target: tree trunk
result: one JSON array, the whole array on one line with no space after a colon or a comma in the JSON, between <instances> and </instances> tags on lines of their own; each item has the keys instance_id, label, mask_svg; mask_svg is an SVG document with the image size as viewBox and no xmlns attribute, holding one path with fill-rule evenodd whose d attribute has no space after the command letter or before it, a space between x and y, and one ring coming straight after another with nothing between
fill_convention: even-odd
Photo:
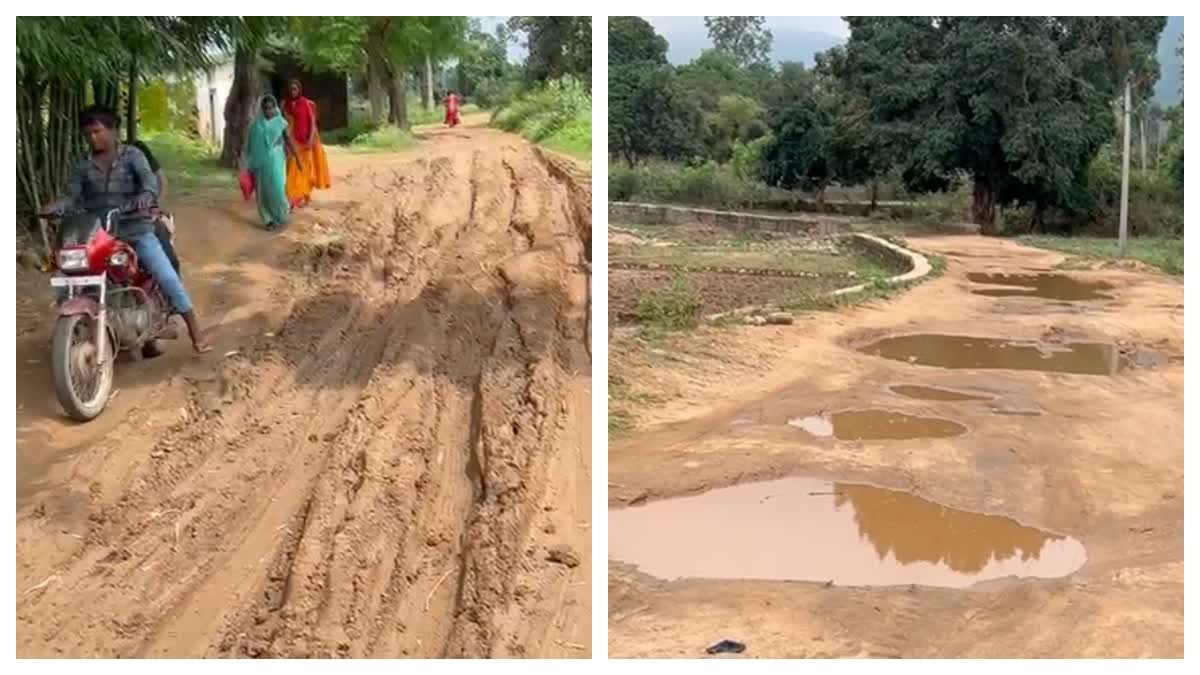
<instances>
[{"instance_id":1,"label":"tree trunk","mask_svg":"<svg viewBox=\"0 0 1200 675\"><path fill-rule=\"evenodd\" d=\"M1130 149L1130 118L1131 96L1131 78L1126 78L1124 89L1123 129L1122 175L1119 219L1118 248L1120 257L1124 257L1126 251L1128 227L1128 205L1129 183Z\"/></svg>"},{"instance_id":2,"label":"tree trunk","mask_svg":"<svg viewBox=\"0 0 1200 675\"><path fill-rule=\"evenodd\" d=\"M430 55L426 51L425 58L425 86L423 106L425 110L430 110L433 106L433 72Z\"/></svg>"},{"instance_id":3,"label":"tree trunk","mask_svg":"<svg viewBox=\"0 0 1200 675\"><path fill-rule=\"evenodd\" d=\"M990 176L984 175L976 175L974 179L974 187L972 209L972 219L974 223L979 225L981 234L990 235L997 234L995 219L996 196L994 186Z\"/></svg>"},{"instance_id":4,"label":"tree trunk","mask_svg":"<svg viewBox=\"0 0 1200 675\"><path fill-rule=\"evenodd\" d=\"M138 71L137 56L135 52L131 56L129 71L126 127L127 133L126 143L132 143L137 140L137 130L138 126L137 111L138 77Z\"/></svg>"},{"instance_id":5,"label":"tree trunk","mask_svg":"<svg viewBox=\"0 0 1200 675\"><path fill-rule=\"evenodd\" d=\"M1140 169L1144 174L1147 169L1147 143L1146 136L1147 126L1144 112L1139 118L1139 134L1140 156Z\"/></svg>"},{"instance_id":6,"label":"tree trunk","mask_svg":"<svg viewBox=\"0 0 1200 675\"><path fill-rule=\"evenodd\" d=\"M407 90L404 71L401 67L389 63L389 75L388 79L389 89L388 93L390 105L389 110L389 122L397 127L405 129L409 127L407 116Z\"/></svg>"},{"instance_id":7,"label":"tree trunk","mask_svg":"<svg viewBox=\"0 0 1200 675\"><path fill-rule=\"evenodd\" d=\"M825 213L825 195L827 183L823 181L818 184L816 192L816 209L818 213Z\"/></svg>"},{"instance_id":8,"label":"tree trunk","mask_svg":"<svg viewBox=\"0 0 1200 675\"><path fill-rule=\"evenodd\" d=\"M373 17L370 21L367 36L367 80L371 122L378 127L388 121L388 113L387 100L389 88L389 75L390 71L387 54L387 38L390 27L390 20L386 17Z\"/></svg>"},{"instance_id":9,"label":"tree trunk","mask_svg":"<svg viewBox=\"0 0 1200 675\"><path fill-rule=\"evenodd\" d=\"M876 211L878 207L879 184L878 180L871 180L871 197L869 211L872 213Z\"/></svg>"},{"instance_id":10,"label":"tree trunk","mask_svg":"<svg viewBox=\"0 0 1200 675\"><path fill-rule=\"evenodd\" d=\"M116 110L119 103L119 87L117 83L112 81L103 81L95 80L92 82L93 94L93 102L97 105Z\"/></svg>"},{"instance_id":11,"label":"tree trunk","mask_svg":"<svg viewBox=\"0 0 1200 675\"><path fill-rule=\"evenodd\" d=\"M221 160L222 165L228 167L236 167L245 146L248 130L256 112L258 92L258 82L256 66L257 56L254 51L239 44L235 51L234 78L223 112L225 122Z\"/></svg>"}]
</instances>

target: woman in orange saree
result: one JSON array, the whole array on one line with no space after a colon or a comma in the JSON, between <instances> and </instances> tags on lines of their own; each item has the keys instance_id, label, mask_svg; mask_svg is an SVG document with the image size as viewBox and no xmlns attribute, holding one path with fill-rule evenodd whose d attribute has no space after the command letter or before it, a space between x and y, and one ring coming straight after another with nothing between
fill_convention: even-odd
<instances>
[{"instance_id":1,"label":"woman in orange saree","mask_svg":"<svg viewBox=\"0 0 1200 675\"><path fill-rule=\"evenodd\" d=\"M294 78L289 85L288 96L283 105L283 110L298 153L303 160L300 164L289 159L287 171L287 197L293 207L303 206L310 201L312 189L328 189L330 185L329 169L325 151L319 135L316 104L303 96L300 82Z\"/></svg>"}]
</instances>

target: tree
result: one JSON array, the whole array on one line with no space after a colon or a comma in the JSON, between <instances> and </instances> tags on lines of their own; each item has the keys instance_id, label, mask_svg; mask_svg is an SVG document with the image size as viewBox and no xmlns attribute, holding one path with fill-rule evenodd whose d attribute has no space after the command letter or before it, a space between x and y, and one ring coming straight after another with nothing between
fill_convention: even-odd
<instances>
[{"instance_id":1,"label":"tree","mask_svg":"<svg viewBox=\"0 0 1200 675\"><path fill-rule=\"evenodd\" d=\"M742 67L748 67L757 64L768 64L773 40L772 32L765 27L765 16L705 16L704 21L709 37L717 51L728 54Z\"/></svg>"},{"instance_id":2,"label":"tree","mask_svg":"<svg viewBox=\"0 0 1200 675\"><path fill-rule=\"evenodd\" d=\"M285 27L286 21L276 17L247 17L233 30L234 56L234 78L223 109L224 124L221 164L227 167L235 167L245 146L248 130L257 112L258 101L261 93L258 86L258 59L260 50L276 33Z\"/></svg>"},{"instance_id":3,"label":"tree","mask_svg":"<svg viewBox=\"0 0 1200 675\"><path fill-rule=\"evenodd\" d=\"M526 75L535 82L557 79L569 74L588 78L591 73L591 16L512 16L508 22L508 27L513 33L525 33L528 52L526 63Z\"/></svg>"},{"instance_id":4,"label":"tree","mask_svg":"<svg viewBox=\"0 0 1200 675\"><path fill-rule=\"evenodd\" d=\"M477 101L481 106L488 107L497 102L503 82L513 74L514 67L508 62L505 42L502 37L481 31L478 21L474 22L465 41L455 71L458 87L464 95ZM497 28L503 29L505 24L500 24Z\"/></svg>"},{"instance_id":5,"label":"tree","mask_svg":"<svg viewBox=\"0 0 1200 675\"><path fill-rule=\"evenodd\" d=\"M636 64L609 68L609 136L610 152L633 166L641 159L651 157L677 160L688 159L695 152L700 123L700 113L681 85L674 69L666 65L652 67Z\"/></svg>"},{"instance_id":6,"label":"tree","mask_svg":"<svg viewBox=\"0 0 1200 675\"><path fill-rule=\"evenodd\" d=\"M137 87L145 73L182 72L207 64L213 52L227 45L230 33L240 20L234 17L17 17L17 134L18 202L28 214L59 196L82 147L76 124L76 115L88 98L89 88L95 101L117 108L124 88L129 111L136 111ZM132 139L137 137L137 117L132 113L126 125Z\"/></svg>"},{"instance_id":7,"label":"tree","mask_svg":"<svg viewBox=\"0 0 1200 675\"><path fill-rule=\"evenodd\" d=\"M1112 104L1119 86L1111 39L1114 26L1126 19L1079 17L856 17L848 19L851 32L839 70L852 92L868 103L870 122L899 163L906 183L914 191L946 187L960 171L968 174L973 182L972 218L987 233L994 232L998 205L1031 203L1038 212L1047 206L1068 205L1098 148L1113 135ZM1145 22L1122 25L1138 35L1125 44L1142 44Z\"/></svg>"},{"instance_id":8,"label":"tree","mask_svg":"<svg viewBox=\"0 0 1200 675\"><path fill-rule=\"evenodd\" d=\"M707 112L715 112L722 95L730 95L755 96L754 83L745 69L740 67L733 56L716 50L706 50L698 57L688 64L678 69L681 84L701 109Z\"/></svg>"},{"instance_id":9,"label":"tree","mask_svg":"<svg viewBox=\"0 0 1200 675\"><path fill-rule=\"evenodd\" d=\"M407 81L409 73L424 65L427 57L448 55L461 44L460 36L467 28L466 20L461 17L372 17L297 17L294 24L304 61L313 67L343 71L366 70L372 123L379 125L386 121L401 127L407 127Z\"/></svg>"},{"instance_id":10,"label":"tree","mask_svg":"<svg viewBox=\"0 0 1200 675\"><path fill-rule=\"evenodd\" d=\"M608 18L608 62L610 68L638 63L657 65L666 65L668 45L667 40L657 33L650 23L639 17L627 16L614 16Z\"/></svg>"}]
</instances>

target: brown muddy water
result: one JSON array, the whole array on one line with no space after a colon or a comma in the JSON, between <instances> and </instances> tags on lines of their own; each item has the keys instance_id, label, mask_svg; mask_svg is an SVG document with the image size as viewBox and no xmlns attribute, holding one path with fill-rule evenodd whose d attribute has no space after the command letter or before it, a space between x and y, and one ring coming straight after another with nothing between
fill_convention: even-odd
<instances>
[{"instance_id":1,"label":"brown muddy water","mask_svg":"<svg viewBox=\"0 0 1200 675\"><path fill-rule=\"evenodd\" d=\"M985 288L972 290L972 294L996 297L1014 297L1019 296L1071 301L1111 299L1111 295L1101 292L1112 289L1111 285L1105 282L1086 282L1063 274L1014 274L971 272L966 277L973 283L994 286L1005 286L1009 288Z\"/></svg>"},{"instance_id":2,"label":"brown muddy water","mask_svg":"<svg viewBox=\"0 0 1200 675\"><path fill-rule=\"evenodd\" d=\"M884 338L859 348L859 352L917 365L957 369L995 369L1026 370L1093 375L1115 375L1123 364L1118 350L1113 344L1092 342L1066 342L1059 344L1047 344L1032 342L1020 342L1006 339L937 334L914 334Z\"/></svg>"},{"instance_id":3,"label":"brown muddy water","mask_svg":"<svg viewBox=\"0 0 1200 675\"><path fill-rule=\"evenodd\" d=\"M832 436L840 440L903 440L925 438L941 438L957 436L966 433L967 429L964 425L946 419L915 416L888 410L872 409L838 411L830 415L817 415L787 420L789 424L815 436L822 437Z\"/></svg>"},{"instance_id":4,"label":"brown muddy water","mask_svg":"<svg viewBox=\"0 0 1200 675\"><path fill-rule=\"evenodd\" d=\"M770 481L744 484L700 494L609 510L609 558L634 565L646 574L663 579L696 578L761 580L801 580L845 586L914 585L961 588L983 581L1004 578L1058 578L1079 570L1088 558L1080 541L1025 526L1011 519L953 509L901 491L799 476Z\"/></svg>"}]
</instances>

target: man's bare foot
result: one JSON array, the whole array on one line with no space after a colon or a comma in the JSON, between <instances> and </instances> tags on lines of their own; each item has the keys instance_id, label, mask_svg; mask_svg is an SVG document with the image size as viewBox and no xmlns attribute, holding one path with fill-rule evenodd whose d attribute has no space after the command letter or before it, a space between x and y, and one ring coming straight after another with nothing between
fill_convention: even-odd
<instances>
[{"instance_id":1,"label":"man's bare foot","mask_svg":"<svg viewBox=\"0 0 1200 675\"><path fill-rule=\"evenodd\" d=\"M193 348L197 354L203 354L212 351L212 345L209 343L206 335L202 335L193 339Z\"/></svg>"}]
</instances>

